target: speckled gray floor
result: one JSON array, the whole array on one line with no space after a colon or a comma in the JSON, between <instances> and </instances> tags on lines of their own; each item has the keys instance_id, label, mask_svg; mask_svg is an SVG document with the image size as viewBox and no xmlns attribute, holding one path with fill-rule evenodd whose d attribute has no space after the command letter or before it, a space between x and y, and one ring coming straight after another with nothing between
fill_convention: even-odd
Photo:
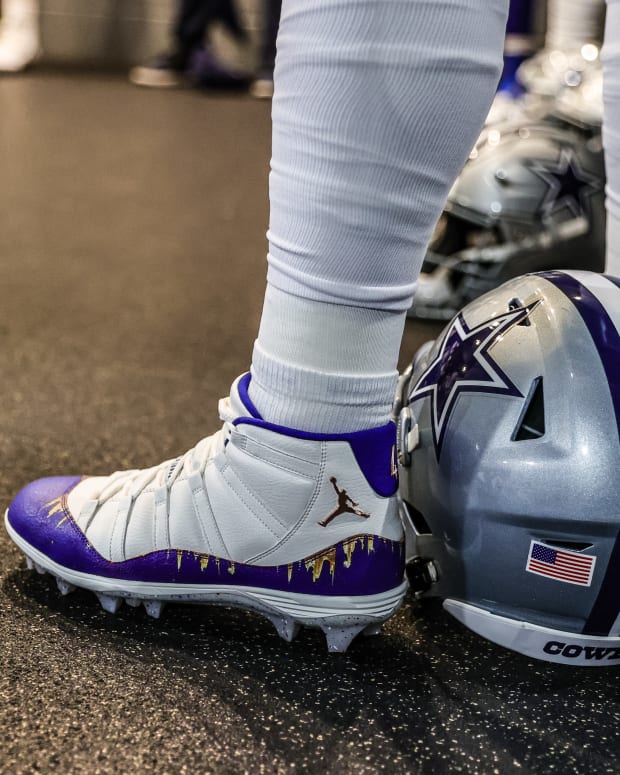
<instances>
[{"instance_id":1,"label":"speckled gray floor","mask_svg":"<svg viewBox=\"0 0 620 775\"><path fill-rule=\"evenodd\" d=\"M217 427L216 401L247 365L259 315L265 268L270 107L238 95L146 92L127 86L121 76L34 71L24 77L0 79L0 506L30 479L53 473L104 473L121 467L151 464L181 452ZM124 606L115 617L103 612L94 597L82 591L62 599L51 579L26 570L22 558L3 532L0 538L0 773L206 773L210 772L615 773L620 772L619 670L575 670L528 661L483 641L461 628L432 603L416 618L410 603L389 623L383 636L357 640L346 655L327 655L321 634L306 630L290 645L280 640L267 622L239 611L171 606L158 622ZM438 328L408 323L402 361Z\"/></svg>"}]
</instances>

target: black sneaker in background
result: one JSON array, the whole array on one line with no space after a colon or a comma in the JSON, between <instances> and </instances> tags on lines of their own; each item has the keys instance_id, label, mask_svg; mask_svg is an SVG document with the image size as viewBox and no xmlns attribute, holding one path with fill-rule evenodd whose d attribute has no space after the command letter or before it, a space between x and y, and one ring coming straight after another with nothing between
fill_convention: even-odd
<instances>
[{"instance_id":1,"label":"black sneaker in background","mask_svg":"<svg viewBox=\"0 0 620 775\"><path fill-rule=\"evenodd\" d=\"M129 73L129 80L135 85L154 88L172 88L188 84L187 71L190 54L179 52L171 52L157 55L146 63L132 68Z\"/></svg>"}]
</instances>

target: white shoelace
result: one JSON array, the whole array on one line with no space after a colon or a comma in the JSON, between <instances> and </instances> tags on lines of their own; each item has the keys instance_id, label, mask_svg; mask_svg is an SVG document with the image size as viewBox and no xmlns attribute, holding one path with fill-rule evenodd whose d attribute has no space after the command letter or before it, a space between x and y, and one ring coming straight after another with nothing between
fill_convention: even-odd
<instances>
[{"instance_id":1,"label":"white shoelace","mask_svg":"<svg viewBox=\"0 0 620 775\"><path fill-rule=\"evenodd\" d=\"M220 430L200 441L183 455L175 459L167 460L158 465L148 469L120 471L112 474L99 493L92 497L101 504L115 495L128 496L134 499L149 487L156 488L164 486L170 489L179 476L196 472L203 474L207 465L217 454L223 450L232 432L233 422L237 415L233 412L229 398L219 400L218 412L223 424Z\"/></svg>"}]
</instances>

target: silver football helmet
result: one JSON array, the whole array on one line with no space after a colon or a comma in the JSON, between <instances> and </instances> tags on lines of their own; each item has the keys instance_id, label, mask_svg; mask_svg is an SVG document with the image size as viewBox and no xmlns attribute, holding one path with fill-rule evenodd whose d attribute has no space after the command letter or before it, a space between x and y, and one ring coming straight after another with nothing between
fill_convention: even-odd
<instances>
[{"instance_id":1,"label":"silver football helmet","mask_svg":"<svg viewBox=\"0 0 620 775\"><path fill-rule=\"evenodd\" d=\"M399 424L399 452L403 517L407 529L410 581L418 596L441 596L445 609L468 627L492 641L529 656L564 664L606 666L620 663L620 279L579 271L554 271L515 278L470 304L452 320L438 339L422 348L401 380L394 412Z\"/></svg>"},{"instance_id":2,"label":"silver football helmet","mask_svg":"<svg viewBox=\"0 0 620 775\"><path fill-rule=\"evenodd\" d=\"M605 247L604 164L600 130L569 125L566 121L549 117L545 122L487 127L451 191L426 256L419 279L411 315L422 318L449 319L468 302L511 278L528 272L549 269L584 269L603 272Z\"/></svg>"}]
</instances>

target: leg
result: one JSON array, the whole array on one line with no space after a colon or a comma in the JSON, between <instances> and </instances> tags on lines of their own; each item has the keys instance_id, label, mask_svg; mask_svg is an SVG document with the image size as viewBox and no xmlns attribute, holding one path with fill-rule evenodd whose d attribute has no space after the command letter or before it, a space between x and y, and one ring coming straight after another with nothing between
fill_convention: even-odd
<instances>
[{"instance_id":1,"label":"leg","mask_svg":"<svg viewBox=\"0 0 620 775\"><path fill-rule=\"evenodd\" d=\"M180 0L178 6L172 33L172 48L170 52L158 55L144 65L140 65L131 69L129 77L134 84L147 87L170 88L186 84L212 86L228 86L238 88L246 84L247 80L246 76L220 62L205 44L209 26L214 21L221 21L237 39L243 39L246 34L239 20L233 0Z\"/></svg>"},{"instance_id":2,"label":"leg","mask_svg":"<svg viewBox=\"0 0 620 775\"><path fill-rule=\"evenodd\" d=\"M158 88L174 88L187 83L187 72L191 63L192 54L202 46L206 33L212 4L211 0L179 0L176 9L176 13L172 31L172 46L169 52L159 54L144 64L135 66L130 70L129 79L135 85Z\"/></svg>"},{"instance_id":3,"label":"leg","mask_svg":"<svg viewBox=\"0 0 620 775\"><path fill-rule=\"evenodd\" d=\"M273 75L275 66L276 50L276 42L281 12L282 0L263 0L263 25L261 53L257 76L250 86L251 95L260 99L270 99L273 95Z\"/></svg>"},{"instance_id":4,"label":"leg","mask_svg":"<svg viewBox=\"0 0 620 775\"><path fill-rule=\"evenodd\" d=\"M178 10L173 30L174 49L185 56L185 65L193 50L203 45L209 21L212 14L213 3L208 0L181 0L178 6Z\"/></svg>"},{"instance_id":5,"label":"leg","mask_svg":"<svg viewBox=\"0 0 620 775\"><path fill-rule=\"evenodd\" d=\"M572 51L578 50L587 42L600 42L601 25L604 14L604 0L547 0L547 23L545 39L545 48L549 50Z\"/></svg>"},{"instance_id":6,"label":"leg","mask_svg":"<svg viewBox=\"0 0 620 775\"><path fill-rule=\"evenodd\" d=\"M19 72L28 66L36 56L40 47L39 22L39 0L2 0L2 14L0 20L0 72Z\"/></svg>"},{"instance_id":7,"label":"leg","mask_svg":"<svg viewBox=\"0 0 620 775\"><path fill-rule=\"evenodd\" d=\"M175 47L180 51L185 51L189 53L203 45L209 25L214 21L221 21L237 39L241 40L245 39L245 31L241 24L235 5L234 0L181 0L178 13L174 27L174 35Z\"/></svg>"},{"instance_id":8,"label":"leg","mask_svg":"<svg viewBox=\"0 0 620 775\"><path fill-rule=\"evenodd\" d=\"M575 71L575 62L577 62L577 71L582 70L587 77L588 69L593 67L592 62L596 60L596 50L589 49L585 59L583 48L586 43L600 45L604 14L604 0L547 0L547 22L544 48L536 55L522 64L518 72L518 79L528 92L553 98L566 88L568 74Z\"/></svg>"},{"instance_id":9,"label":"leg","mask_svg":"<svg viewBox=\"0 0 620 775\"><path fill-rule=\"evenodd\" d=\"M607 251L606 272L615 276L620 276L620 32L620 2L616 0L608 0L604 44L602 54L604 70L604 110L603 133L607 179L606 193L607 217Z\"/></svg>"},{"instance_id":10,"label":"leg","mask_svg":"<svg viewBox=\"0 0 620 775\"><path fill-rule=\"evenodd\" d=\"M318 2L284 2L280 28L273 111L273 154L270 187L271 206L268 284L259 335L254 351L250 395L261 413L272 421L310 431L337 432L374 427L388 418L396 377L396 365L404 323L427 244L450 187L473 145L497 85L507 10L505 0L415 3L396 0L384 2Z\"/></svg>"}]
</instances>

